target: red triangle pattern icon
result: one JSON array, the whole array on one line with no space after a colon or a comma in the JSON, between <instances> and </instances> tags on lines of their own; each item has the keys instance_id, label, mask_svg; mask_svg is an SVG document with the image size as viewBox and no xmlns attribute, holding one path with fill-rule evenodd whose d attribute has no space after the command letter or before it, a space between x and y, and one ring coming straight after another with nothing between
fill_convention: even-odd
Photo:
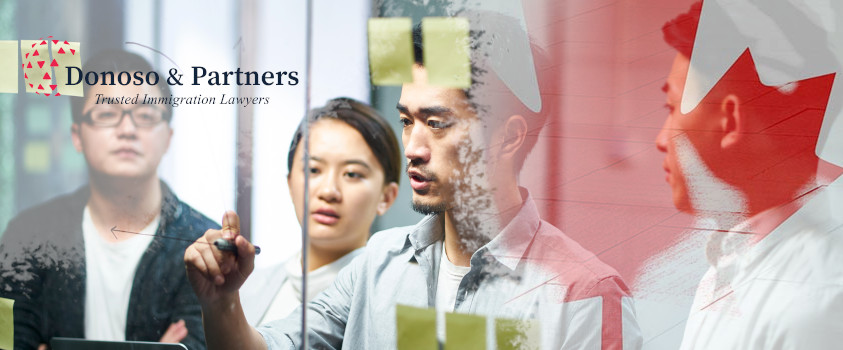
<instances>
[{"instance_id":1,"label":"red triangle pattern icon","mask_svg":"<svg viewBox=\"0 0 843 350\"><path fill-rule=\"evenodd\" d=\"M47 96L62 96L58 91L58 85L50 84L53 78L49 70L43 74L43 78L44 82L40 84L36 82L29 83L30 78L27 69L31 69L35 68L33 63L37 64L38 68L44 69L45 64L49 62L45 59L40 61L34 58L36 56L42 56L40 51L45 48L36 49L37 46L47 46L48 49L52 40L52 45L59 46L56 53L61 54L66 54L68 49L73 56L77 50L69 48L70 42L53 39L53 36L48 36L46 41L44 38L39 38L40 44L36 41L31 44L32 50L26 50L22 49L24 55L24 59L21 66L24 71L24 77L29 88L35 90L36 94ZM61 67L57 59L53 58L49 63L49 67ZM54 46L52 49L55 50Z\"/></svg>"}]
</instances>

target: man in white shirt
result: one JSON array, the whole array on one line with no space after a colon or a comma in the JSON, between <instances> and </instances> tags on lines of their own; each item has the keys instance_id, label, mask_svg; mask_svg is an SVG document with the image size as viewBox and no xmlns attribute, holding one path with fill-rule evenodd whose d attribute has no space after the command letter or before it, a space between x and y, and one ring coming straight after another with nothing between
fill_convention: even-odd
<instances>
[{"instance_id":1,"label":"man in white shirt","mask_svg":"<svg viewBox=\"0 0 843 350\"><path fill-rule=\"evenodd\" d=\"M210 220L180 201L157 175L158 166L169 145L173 131L170 125L172 106L97 103L98 97L170 96L167 83L155 85L110 85L102 81L96 85L85 85L84 96L71 98L73 121L71 129L73 144L84 156L88 166L89 183L71 194L58 197L21 213L10 222L0 242L0 273L3 277L0 296L14 299L15 349L33 349L40 344L48 344L53 337L65 337L115 341L127 340L184 343L191 349L205 348L198 303L187 282L180 257L188 243L208 229L219 227ZM87 61L82 71L94 73L112 72L116 75L154 70L142 56L115 49L101 53Z\"/></svg>"},{"instance_id":2,"label":"man in white shirt","mask_svg":"<svg viewBox=\"0 0 843 350\"><path fill-rule=\"evenodd\" d=\"M696 108L684 115L680 107L690 66L701 6L698 2L689 12L666 24L664 30L666 41L679 51L664 88L670 113L657 140L657 148L666 153L664 167L676 207L714 223L706 247L706 256L711 266L700 283L688 318L682 343L682 349L813 349L837 347L843 326L843 253L843 217L840 213L840 181L829 183L839 176L841 169L822 162L814 151L834 76L829 75L803 80L779 87L762 85L751 52L744 52Z\"/></svg>"}]
</instances>

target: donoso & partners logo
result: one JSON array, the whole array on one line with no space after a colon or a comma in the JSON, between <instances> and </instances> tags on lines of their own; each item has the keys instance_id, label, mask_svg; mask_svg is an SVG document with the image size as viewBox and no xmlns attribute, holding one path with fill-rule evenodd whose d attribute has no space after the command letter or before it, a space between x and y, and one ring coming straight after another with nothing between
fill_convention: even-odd
<instances>
[{"instance_id":1,"label":"donoso & partners logo","mask_svg":"<svg viewBox=\"0 0 843 350\"><path fill-rule=\"evenodd\" d=\"M63 40L56 40L51 36L36 40L0 41L0 93L18 93L20 71L23 75L26 92L46 96L82 96L83 92L82 84L68 85L68 67L81 67L80 43ZM18 46L20 49L18 56Z\"/></svg>"}]
</instances>

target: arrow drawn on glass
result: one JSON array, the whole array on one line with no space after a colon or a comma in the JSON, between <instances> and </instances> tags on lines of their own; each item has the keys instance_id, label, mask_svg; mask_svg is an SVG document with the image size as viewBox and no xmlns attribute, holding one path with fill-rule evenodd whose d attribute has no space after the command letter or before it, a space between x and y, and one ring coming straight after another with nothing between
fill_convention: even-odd
<instances>
[{"instance_id":1,"label":"arrow drawn on glass","mask_svg":"<svg viewBox=\"0 0 843 350\"><path fill-rule=\"evenodd\" d=\"M137 232L128 231L117 229L117 226L113 226L110 230L115 239L118 239L115 232L121 232L133 234L157 237L176 240L191 243L202 243L206 244L213 245L218 249L222 251L226 251L231 252L237 255L237 248L234 243L229 241L222 238L217 239L213 243L203 242L198 242L191 240L176 237L152 234L141 233ZM261 250L259 246L254 246L256 255L260 254Z\"/></svg>"}]
</instances>

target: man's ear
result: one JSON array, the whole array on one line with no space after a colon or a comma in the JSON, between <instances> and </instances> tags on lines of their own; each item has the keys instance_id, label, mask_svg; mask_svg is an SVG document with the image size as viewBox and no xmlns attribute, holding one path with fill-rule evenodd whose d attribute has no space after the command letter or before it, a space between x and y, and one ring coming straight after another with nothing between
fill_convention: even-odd
<instances>
[{"instance_id":1,"label":"man's ear","mask_svg":"<svg viewBox=\"0 0 843 350\"><path fill-rule=\"evenodd\" d=\"M169 150L173 134L173 130L172 126L168 124L167 126L168 128L168 132L167 141L166 150Z\"/></svg>"},{"instance_id":2,"label":"man's ear","mask_svg":"<svg viewBox=\"0 0 843 350\"><path fill-rule=\"evenodd\" d=\"M398 184L394 182L391 182L385 186L382 192L381 200L378 204L377 209L377 213L380 217L385 214L395 201L397 197L399 188Z\"/></svg>"},{"instance_id":3,"label":"man's ear","mask_svg":"<svg viewBox=\"0 0 843 350\"><path fill-rule=\"evenodd\" d=\"M71 132L72 142L77 152L80 153L83 151L83 147L80 134L81 132L81 124L79 123L73 123L71 126Z\"/></svg>"},{"instance_id":4,"label":"man's ear","mask_svg":"<svg viewBox=\"0 0 843 350\"><path fill-rule=\"evenodd\" d=\"M517 153L524 143L528 132L527 120L522 115L512 115L507 121L504 126L502 143L500 147L500 155L503 156L508 155L513 157Z\"/></svg>"},{"instance_id":5,"label":"man's ear","mask_svg":"<svg viewBox=\"0 0 843 350\"><path fill-rule=\"evenodd\" d=\"M286 177L286 181L288 186L288 194L289 192L292 196L292 185L290 179L291 181L291 172L293 171L291 168Z\"/></svg>"},{"instance_id":6,"label":"man's ear","mask_svg":"<svg viewBox=\"0 0 843 350\"><path fill-rule=\"evenodd\" d=\"M748 128L746 116L742 114L742 107L740 99L735 94L728 94L721 102L720 128L723 136L721 140L721 148L724 149L732 147L740 143L744 138Z\"/></svg>"}]
</instances>

